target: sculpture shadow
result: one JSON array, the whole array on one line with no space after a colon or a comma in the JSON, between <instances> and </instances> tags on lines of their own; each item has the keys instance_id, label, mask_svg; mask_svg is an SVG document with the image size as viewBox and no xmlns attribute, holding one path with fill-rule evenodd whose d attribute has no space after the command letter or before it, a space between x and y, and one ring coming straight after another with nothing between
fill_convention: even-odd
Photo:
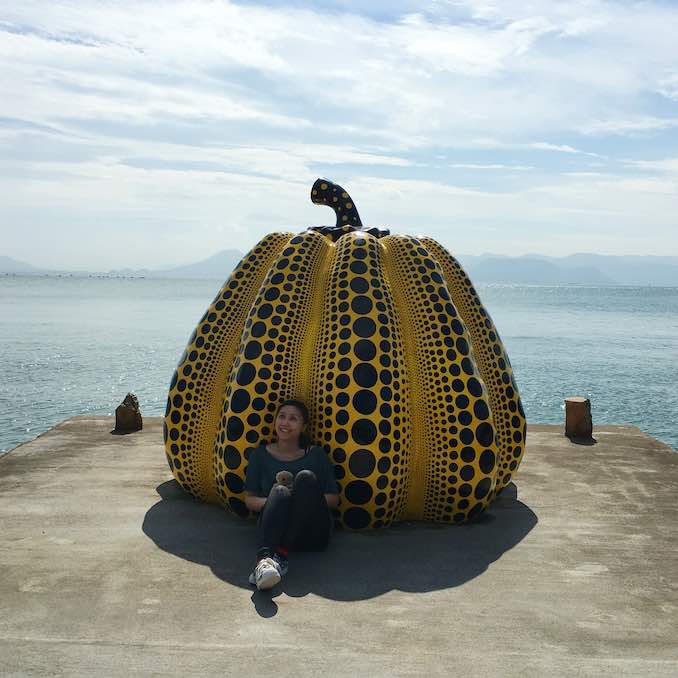
<instances>
[{"instance_id":1,"label":"sculpture shadow","mask_svg":"<svg viewBox=\"0 0 678 678\"><path fill-rule=\"evenodd\" d=\"M261 616L274 616L277 607L270 597L281 591L296 597L312 593L337 601L352 601L369 599L390 591L425 592L457 586L483 573L489 565L522 540L538 522L537 517L526 505L517 500L515 487L512 483L476 522L464 525L442 525L430 523L402 522L383 530L360 533L337 530L327 551L320 553L291 553L290 571L281 584L265 594L256 591L252 600ZM255 522L233 516L220 507L203 503L186 494L174 479L156 487L162 499L146 512L142 530L159 548L178 557L210 567L216 577L240 588L249 588L248 576L252 569L257 543Z\"/></svg>"}]
</instances>

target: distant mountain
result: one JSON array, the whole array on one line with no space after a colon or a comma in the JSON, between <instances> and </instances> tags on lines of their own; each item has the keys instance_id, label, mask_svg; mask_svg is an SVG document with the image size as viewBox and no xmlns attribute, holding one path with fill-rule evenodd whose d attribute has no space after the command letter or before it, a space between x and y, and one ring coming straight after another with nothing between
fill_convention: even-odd
<instances>
[{"instance_id":1,"label":"distant mountain","mask_svg":"<svg viewBox=\"0 0 678 678\"><path fill-rule=\"evenodd\" d=\"M0 273L37 273L41 270L33 266L22 261L17 260L7 256L0 255Z\"/></svg>"},{"instance_id":2,"label":"distant mountain","mask_svg":"<svg viewBox=\"0 0 678 678\"><path fill-rule=\"evenodd\" d=\"M242 258L243 254L237 250L230 249L221 251L210 257L196 263L168 269L151 271L147 272L150 277L177 278L208 278L212 279L217 278L222 280L228 278L230 274Z\"/></svg>"},{"instance_id":3,"label":"distant mountain","mask_svg":"<svg viewBox=\"0 0 678 678\"><path fill-rule=\"evenodd\" d=\"M616 281L593 266L560 266L558 260L535 258L528 256L514 258L490 256L480 257L474 261L466 263L468 258L461 256L462 263L466 266L469 277L474 281L486 283L543 284L595 284L602 285L615 284Z\"/></svg>"},{"instance_id":4,"label":"distant mountain","mask_svg":"<svg viewBox=\"0 0 678 678\"><path fill-rule=\"evenodd\" d=\"M474 282L520 284L589 284L678 286L678 257L648 256L620 256L589 254L576 254L563 257L550 257L542 255L526 255L518 257L502 256L492 254L474 255L465 255L459 254L458 258Z\"/></svg>"},{"instance_id":5,"label":"distant mountain","mask_svg":"<svg viewBox=\"0 0 678 678\"><path fill-rule=\"evenodd\" d=\"M619 284L630 285L643 285L648 284L660 286L678 286L678 257L666 256L611 256L583 253L571 255L562 259L564 266L592 266L596 268Z\"/></svg>"},{"instance_id":6,"label":"distant mountain","mask_svg":"<svg viewBox=\"0 0 678 678\"><path fill-rule=\"evenodd\" d=\"M617 256L582 253L561 257L552 257L534 254L515 257L492 254L474 255L457 255L473 282L480 283L533 284L640 285L667 286L678 286L678 257L664 256ZM141 269L120 269L103 273L56 271L41 269L5 256L0 256L0 273L24 275L47 275L52 274L84 276L99 275L118 277L183 278L226 279L244 255L238 250L228 249L195 263L161 270Z\"/></svg>"},{"instance_id":7,"label":"distant mountain","mask_svg":"<svg viewBox=\"0 0 678 678\"><path fill-rule=\"evenodd\" d=\"M108 275L114 276L183 279L219 279L223 280L227 278L240 260L243 254L237 250L230 249L221 251L210 257L195 263L167 269L118 269L109 271Z\"/></svg>"}]
</instances>

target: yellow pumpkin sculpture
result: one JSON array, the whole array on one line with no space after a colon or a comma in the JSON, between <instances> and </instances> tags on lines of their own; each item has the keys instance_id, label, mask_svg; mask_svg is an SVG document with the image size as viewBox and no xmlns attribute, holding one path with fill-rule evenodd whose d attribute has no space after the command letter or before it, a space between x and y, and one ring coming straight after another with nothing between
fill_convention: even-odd
<instances>
[{"instance_id":1,"label":"yellow pumpkin sculpture","mask_svg":"<svg viewBox=\"0 0 678 678\"><path fill-rule=\"evenodd\" d=\"M337 214L337 226L315 227L298 234L274 233L263 238L239 263L195 329L170 385L165 422L166 454L175 478L186 491L202 499L223 504L241 516L248 513L243 500L247 460L251 450L272 438L275 410L285 398L298 398L309 404L311 439L324 447L334 465L341 490L338 520L350 529L378 528L403 519L461 522L478 515L508 483L524 452L526 423L510 363L494 325L462 267L440 244L430 238L391 234L383 229L364 229L351 199L340 186L318 179L312 189L312 202L331 206Z\"/></svg>"}]
</instances>

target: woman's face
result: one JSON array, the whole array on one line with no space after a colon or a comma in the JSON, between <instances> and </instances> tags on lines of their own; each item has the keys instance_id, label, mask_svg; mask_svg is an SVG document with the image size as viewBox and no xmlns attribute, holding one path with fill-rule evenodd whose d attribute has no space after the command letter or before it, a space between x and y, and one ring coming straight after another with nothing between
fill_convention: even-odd
<instances>
[{"instance_id":1,"label":"woman's face","mask_svg":"<svg viewBox=\"0 0 678 678\"><path fill-rule=\"evenodd\" d=\"M300 434L304 431L305 427L302 412L292 405L285 405L279 409L275 423L275 427L277 438L279 442L293 442L298 444Z\"/></svg>"}]
</instances>

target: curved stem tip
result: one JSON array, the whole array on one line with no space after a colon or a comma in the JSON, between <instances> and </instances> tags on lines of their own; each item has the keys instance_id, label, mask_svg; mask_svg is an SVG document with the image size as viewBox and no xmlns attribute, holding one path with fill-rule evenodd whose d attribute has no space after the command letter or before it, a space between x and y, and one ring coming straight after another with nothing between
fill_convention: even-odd
<instances>
[{"instance_id":1,"label":"curved stem tip","mask_svg":"<svg viewBox=\"0 0 678 678\"><path fill-rule=\"evenodd\" d=\"M349 230L357 230L362 229L362 222L354 203L347 192L340 186L326 179L317 179L314 183L311 192L311 199L314 204L326 205L332 208L336 215L336 223L335 228L344 227L353 227ZM342 229L346 232L350 229Z\"/></svg>"}]
</instances>

